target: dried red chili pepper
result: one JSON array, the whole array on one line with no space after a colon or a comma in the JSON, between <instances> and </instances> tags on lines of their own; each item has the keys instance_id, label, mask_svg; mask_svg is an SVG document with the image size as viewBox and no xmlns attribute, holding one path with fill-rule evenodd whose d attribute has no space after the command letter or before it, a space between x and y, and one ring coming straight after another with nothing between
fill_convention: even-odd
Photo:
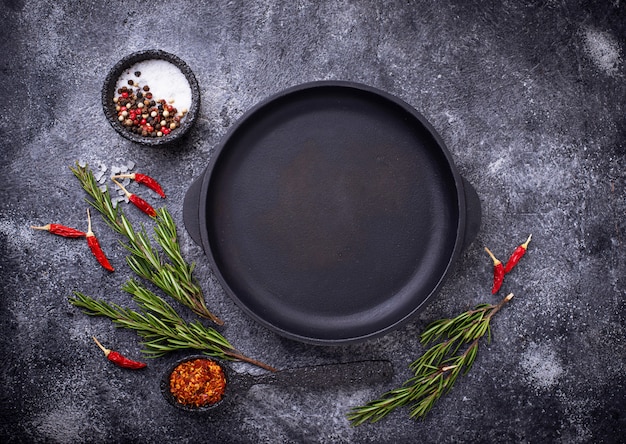
<instances>
[{"instance_id":1,"label":"dried red chili pepper","mask_svg":"<svg viewBox=\"0 0 626 444\"><path fill-rule=\"evenodd\" d=\"M532 237L532 233L525 242L517 247L511 255L508 260L504 269L504 272L507 273L511 271L515 267L519 261L524 255L526 253L527 249Z\"/></svg>"},{"instance_id":2,"label":"dried red chili pepper","mask_svg":"<svg viewBox=\"0 0 626 444\"><path fill-rule=\"evenodd\" d=\"M69 238L76 238L85 237L86 233L76 229L62 225L52 223L54 224L48 224L44 226L31 226L31 229L48 231L53 234L64 237Z\"/></svg>"},{"instance_id":3,"label":"dried red chili pepper","mask_svg":"<svg viewBox=\"0 0 626 444\"><path fill-rule=\"evenodd\" d=\"M152 217L156 217L157 214L154 208L146 201L135 194L128 192L125 187L114 179L113 180L124 192L130 201L132 203L143 212Z\"/></svg>"},{"instance_id":4,"label":"dried red chili pepper","mask_svg":"<svg viewBox=\"0 0 626 444\"><path fill-rule=\"evenodd\" d=\"M103 351L108 360L119 366L123 368L134 369L139 369L143 368L147 366L147 364L129 359L125 357L120 353L106 348L98 341L96 337L93 337L93 339L101 350Z\"/></svg>"},{"instance_id":5,"label":"dried red chili pepper","mask_svg":"<svg viewBox=\"0 0 626 444\"><path fill-rule=\"evenodd\" d=\"M503 282L504 277L505 273L504 271L504 267L501 261L495 257L491 251L485 246L485 251L488 253L492 260L494 265L493 272L493 279L492 294L495 294L500 288Z\"/></svg>"},{"instance_id":6,"label":"dried red chili pepper","mask_svg":"<svg viewBox=\"0 0 626 444\"><path fill-rule=\"evenodd\" d=\"M154 208L143 199L138 196L134 194L129 194L129 199L135 206L145 213L151 217L156 217L157 214Z\"/></svg>"},{"instance_id":7,"label":"dried red chili pepper","mask_svg":"<svg viewBox=\"0 0 626 444\"><path fill-rule=\"evenodd\" d=\"M91 229L91 221L90 216L89 209L87 209L88 223L88 230L86 234L86 237L88 245L93 254L101 265L106 269L110 271L114 271L114 269L105 255L101 248L98 240Z\"/></svg>"},{"instance_id":8,"label":"dried red chili pepper","mask_svg":"<svg viewBox=\"0 0 626 444\"><path fill-rule=\"evenodd\" d=\"M136 181L138 183L145 185L157 193L163 198L167 197L166 196L162 188L158 182L150 176L140 173L133 173L131 174L124 174L112 176L112 179L121 178L129 178Z\"/></svg>"}]
</instances>

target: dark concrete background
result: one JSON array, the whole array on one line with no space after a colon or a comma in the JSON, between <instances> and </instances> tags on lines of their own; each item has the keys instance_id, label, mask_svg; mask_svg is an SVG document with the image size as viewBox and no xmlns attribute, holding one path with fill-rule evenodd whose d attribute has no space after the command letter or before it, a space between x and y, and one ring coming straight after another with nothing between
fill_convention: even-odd
<instances>
[{"instance_id":1,"label":"dark concrete background","mask_svg":"<svg viewBox=\"0 0 626 444\"><path fill-rule=\"evenodd\" d=\"M625 264L626 156L626 6L623 1L306 1L213 2L204 6L185 0L149 4L132 0L106 2L5 0L0 9L0 161L1 379L0 441L5 442L100 443L109 442L543 442L578 443L618 442L626 433L626 304ZM203 254L182 228L182 201L187 187L205 168L219 139L243 112L267 96L298 83L323 79L353 80L376 86L412 104L440 133L462 173L476 188L483 204L483 224L476 241L467 249L435 302L401 330L363 344L335 347L305 345L284 339L250 321L221 290ZM108 345L137 358L141 348L135 333L116 329L107 319L89 318L67 303L74 289L124 305L130 304L119 288L129 276L117 238L98 217L93 222L118 271L110 275L96 266L81 242L68 241L30 230L29 225L59 222L84 226L84 194L67 168L78 159L109 169L134 162L137 169L159 178L168 193L167 205L178 223L185 256L195 263L209 305L227 322L223 334L241 351L281 368L373 358L392 359L396 376L391 384L368 388L341 387L330 392L257 386L232 411L208 418L183 415L166 404L157 390L162 369L185 352L152 361L144 372L119 371L104 359L89 337L95 333ZM497 301L489 293L491 269L484 245L503 257L532 232L530 251L516 271L507 277L504 292L514 291L516 298L494 319L492 343L483 345L473 369L440 401L424 421L412 421L403 408L376 424L351 428L344 416L348 409L401 384L410 374L407 366L423 352L417 336L430 321L454 315L479 303ZM128 53L149 48L164 49L184 59L196 73L202 93L201 117L183 147L172 149L140 147L119 137L105 120L100 103L100 88L110 67Z\"/></svg>"}]
</instances>

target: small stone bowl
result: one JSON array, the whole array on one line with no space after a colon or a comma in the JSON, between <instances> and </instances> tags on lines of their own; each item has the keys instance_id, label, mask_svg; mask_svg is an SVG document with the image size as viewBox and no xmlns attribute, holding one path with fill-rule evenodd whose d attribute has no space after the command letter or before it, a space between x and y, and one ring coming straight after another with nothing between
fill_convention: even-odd
<instances>
[{"instance_id":1,"label":"small stone bowl","mask_svg":"<svg viewBox=\"0 0 626 444\"><path fill-rule=\"evenodd\" d=\"M105 80L102 91L102 104L106 118L115 130L122 136L131 141L149 146L158 146L172 143L184 137L196 121L199 113L200 103L200 95L198 83L192 71L186 63L175 55L159 50L145 50L130 54L119 61L110 71ZM118 120L118 116L113 100L116 94L116 85L125 70L140 62L154 59L158 59L167 61L178 67L188 81L191 91L191 104L185 116L181 120L181 125L169 134L159 137L142 136L141 134L133 133Z\"/></svg>"},{"instance_id":2,"label":"small stone bowl","mask_svg":"<svg viewBox=\"0 0 626 444\"><path fill-rule=\"evenodd\" d=\"M230 371L226 365L216 359L214 359L205 355L191 355L178 360L167 367L161 379L160 386L161 392L166 401L173 406L184 411L197 413L208 412L213 410L222 405L230 392ZM212 404L198 407L186 405L179 402L172 393L170 387L170 376L176 367L184 362L196 360L197 359L202 359L216 363L221 367L226 379L226 386L225 393L219 401Z\"/></svg>"}]
</instances>

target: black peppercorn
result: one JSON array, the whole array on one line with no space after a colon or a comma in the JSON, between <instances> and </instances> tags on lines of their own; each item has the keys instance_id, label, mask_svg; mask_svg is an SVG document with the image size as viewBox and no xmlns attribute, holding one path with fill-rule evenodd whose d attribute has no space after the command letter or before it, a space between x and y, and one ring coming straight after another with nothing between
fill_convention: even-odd
<instances>
[{"instance_id":1,"label":"black peppercorn","mask_svg":"<svg viewBox=\"0 0 626 444\"><path fill-rule=\"evenodd\" d=\"M152 138L165 136L180 126L180 120L184 113L178 113L175 107L167 103L166 99L161 99L155 100L147 85L142 88L133 80L128 80L128 86L123 86L117 90L119 95L113 99L119 120L123 126L133 133L146 137ZM141 73L137 71L135 74L138 77Z\"/></svg>"}]
</instances>

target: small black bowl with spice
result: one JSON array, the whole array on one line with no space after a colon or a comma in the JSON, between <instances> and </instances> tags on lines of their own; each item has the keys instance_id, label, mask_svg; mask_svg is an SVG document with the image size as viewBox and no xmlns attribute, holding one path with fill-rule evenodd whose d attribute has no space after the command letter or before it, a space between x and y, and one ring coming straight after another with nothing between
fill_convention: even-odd
<instances>
[{"instance_id":1,"label":"small black bowl with spice","mask_svg":"<svg viewBox=\"0 0 626 444\"><path fill-rule=\"evenodd\" d=\"M191 355L175 362L165 372L161 381L161 391L167 402L180 409L191 412L200 412L209 411L220 405L224 400L228 382L227 377L228 372L225 366L216 360L203 355Z\"/></svg>"},{"instance_id":2,"label":"small black bowl with spice","mask_svg":"<svg viewBox=\"0 0 626 444\"><path fill-rule=\"evenodd\" d=\"M109 122L117 132L128 140L150 146L169 144L183 137L195 123L199 112L200 96L198 83L193 73L187 64L177 56L160 50L145 50L128 55L118 62L110 71L105 80L102 92L102 101L104 112Z\"/></svg>"}]
</instances>

